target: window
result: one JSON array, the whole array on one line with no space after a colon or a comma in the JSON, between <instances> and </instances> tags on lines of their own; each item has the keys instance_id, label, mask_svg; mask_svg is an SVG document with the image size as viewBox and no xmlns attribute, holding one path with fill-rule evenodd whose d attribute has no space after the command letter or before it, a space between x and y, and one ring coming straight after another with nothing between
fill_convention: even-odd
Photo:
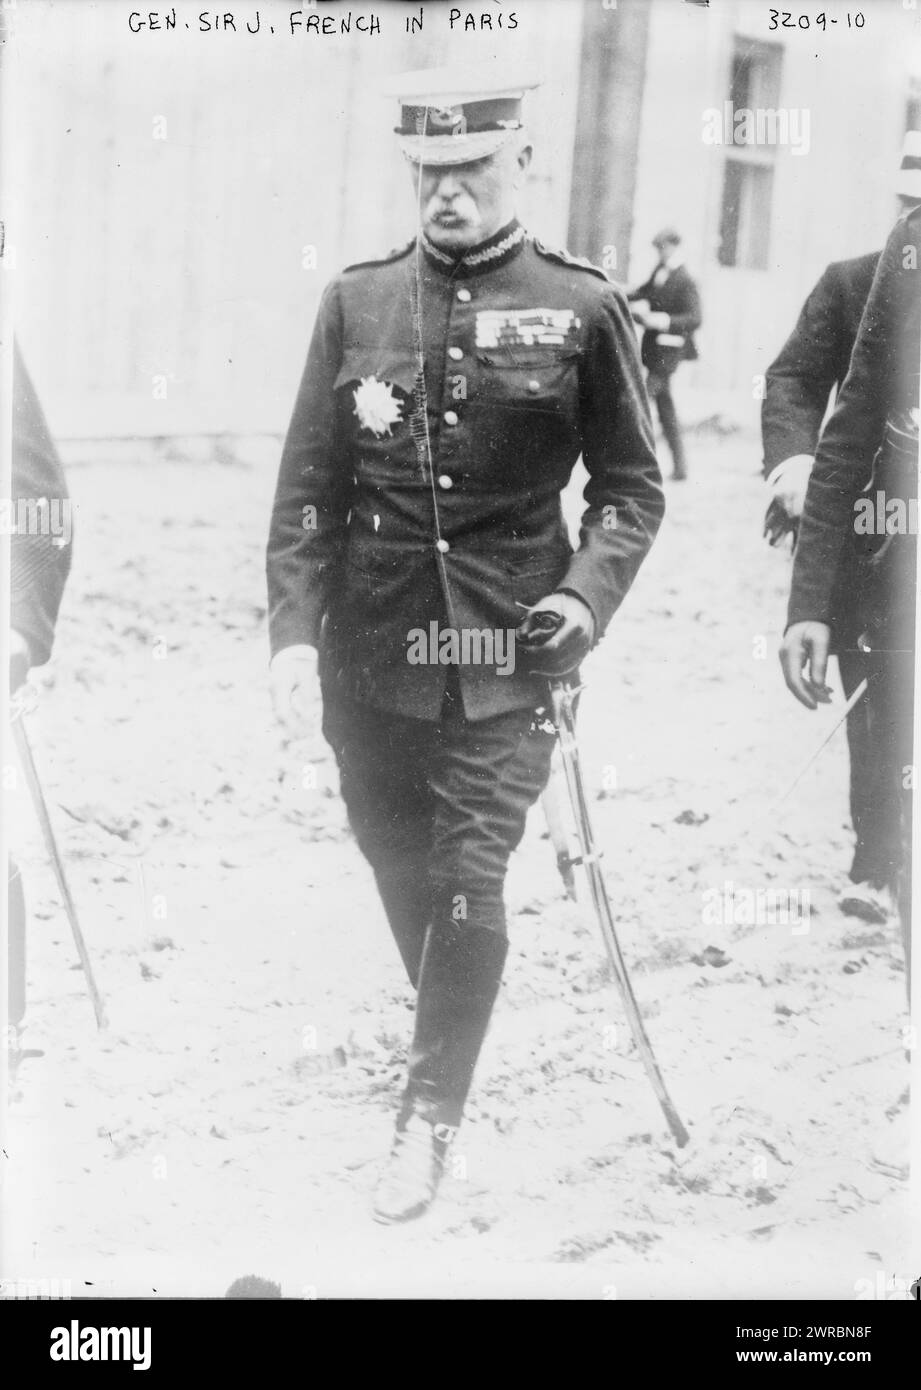
<instances>
[{"instance_id":1,"label":"window","mask_svg":"<svg viewBox=\"0 0 921 1390\"><path fill-rule=\"evenodd\" d=\"M735 108L752 110L776 107L779 97L782 50L778 45L754 42L737 38L732 60L731 79L729 98Z\"/></svg>"},{"instance_id":2,"label":"window","mask_svg":"<svg viewBox=\"0 0 921 1390\"><path fill-rule=\"evenodd\" d=\"M759 270L767 268L774 174L777 146L769 142L747 143L742 142L729 144L725 162L720 219L719 263L725 266ZM732 58L728 99L730 132L773 128L758 113L776 113L779 95L782 51L779 46L737 38ZM743 125L741 113L749 113Z\"/></svg>"},{"instance_id":3,"label":"window","mask_svg":"<svg viewBox=\"0 0 921 1390\"><path fill-rule=\"evenodd\" d=\"M730 158L726 162L724 176L719 258L721 264L756 269L766 269L768 261L768 239L773 181L773 167Z\"/></svg>"}]
</instances>

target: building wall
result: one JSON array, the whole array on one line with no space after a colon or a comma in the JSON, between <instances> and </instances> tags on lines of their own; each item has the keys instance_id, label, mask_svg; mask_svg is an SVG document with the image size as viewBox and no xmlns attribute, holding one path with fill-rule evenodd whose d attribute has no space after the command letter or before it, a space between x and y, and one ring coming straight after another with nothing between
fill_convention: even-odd
<instances>
[{"instance_id":1,"label":"building wall","mask_svg":"<svg viewBox=\"0 0 921 1390\"><path fill-rule=\"evenodd\" d=\"M703 7L672 5L656 0L650 29L631 262L636 278L652 264L651 237L662 224L673 223L685 234L687 260L701 287L705 319L699 338L701 361L682 370L687 383L714 392L734 392L752 421L758 416L752 381L766 367L791 328L804 297L828 262L880 247L898 211L892 189L901 150L912 60L917 63L918 14L892 0L864 6L867 22L863 31L846 28L845 6L834 1L820 8L840 22L824 32L768 31L766 7L743 0ZM726 146L703 143L703 112L728 100L733 45L736 37L781 44L780 104L810 110L809 153L795 156L789 148L777 148L766 269L758 270L721 266L717 259Z\"/></svg>"},{"instance_id":2,"label":"building wall","mask_svg":"<svg viewBox=\"0 0 921 1390\"><path fill-rule=\"evenodd\" d=\"M405 243L413 233L415 210L405 164L392 133L398 109L378 91L381 79L409 68L507 55L548 75L531 115L538 154L525 196L527 218L542 236L563 245L568 211L581 7L538 0L515 5L520 27L504 36L449 35L443 6L427 14L424 35L407 38L401 19L418 5L346 4L338 8L383 17L380 36L331 38L169 33L131 35L122 0L66 0L53 6L34 0L18 9L16 41L18 107L23 117L15 139L18 332L54 429L62 436L284 431L322 287L340 267ZM224 7L245 16L256 7L236 1ZM281 24L292 6L275 6ZM273 8L262 0L263 23Z\"/></svg>"},{"instance_id":3,"label":"building wall","mask_svg":"<svg viewBox=\"0 0 921 1390\"><path fill-rule=\"evenodd\" d=\"M647 38L652 9L647 0L622 0L612 9L597 3L584 4L577 113L578 135L573 153L573 187L579 191L570 201L569 248L603 266L616 279L624 281L630 272L627 261L634 214L640 117L647 66Z\"/></svg>"},{"instance_id":4,"label":"building wall","mask_svg":"<svg viewBox=\"0 0 921 1390\"><path fill-rule=\"evenodd\" d=\"M391 132L395 110L378 92L381 78L411 67L498 57L543 73L545 86L528 100L537 156L524 198L524 218L540 236L564 245L573 204L596 210L584 223L588 241L617 246L616 278L638 280L651 266L650 236L667 221L685 232L688 263L701 281L705 313L701 362L681 370L684 386L735 394L757 416L751 385L782 341L806 292L828 261L879 246L895 212L890 190L904 125L908 67L919 14L892 0L864 4L871 31L827 30L824 37L766 33L767 8L751 0L713 0L709 7L651 0L648 37L635 25L639 49L619 66L646 65L629 208L617 205L626 184L616 167L573 182L573 149L599 138L598 119L583 109L577 130L583 15L607 10L601 0L504 0L502 10L518 14L518 29L490 36L449 35L445 5L427 5L425 34L407 38L401 21L417 4L339 5L337 9L382 16L382 34L370 39L128 33L123 0L33 0L16 8L15 76L22 118L12 141L18 197L9 223L17 257L18 332L54 427L61 436L284 431L322 286L339 267L402 243L413 233L414 211L406 171ZM704 144L701 115L726 97L735 35L782 41L781 101L811 108L811 153L803 158L778 149L767 269L722 268L717 257L725 147ZM262 18L288 15L288 1L262 2ZM622 113L622 102L602 100L601 111ZM232 1L239 15L256 7Z\"/></svg>"}]
</instances>

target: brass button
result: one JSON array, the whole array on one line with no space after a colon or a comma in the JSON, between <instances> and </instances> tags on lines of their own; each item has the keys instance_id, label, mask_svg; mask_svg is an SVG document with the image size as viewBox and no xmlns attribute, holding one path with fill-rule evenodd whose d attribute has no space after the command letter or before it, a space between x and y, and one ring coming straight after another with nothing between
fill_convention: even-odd
<instances>
[{"instance_id":1,"label":"brass button","mask_svg":"<svg viewBox=\"0 0 921 1390\"><path fill-rule=\"evenodd\" d=\"M459 302L466 303L470 301L472 297L471 292L465 288L458 289L456 297Z\"/></svg>"},{"instance_id":2,"label":"brass button","mask_svg":"<svg viewBox=\"0 0 921 1390\"><path fill-rule=\"evenodd\" d=\"M456 412L450 410L445 412L443 417L446 424L450 426L455 426L458 424L459 418Z\"/></svg>"},{"instance_id":3,"label":"brass button","mask_svg":"<svg viewBox=\"0 0 921 1390\"><path fill-rule=\"evenodd\" d=\"M443 474L438 477L438 485L443 489L449 489L453 487L453 480L449 475Z\"/></svg>"},{"instance_id":4,"label":"brass button","mask_svg":"<svg viewBox=\"0 0 921 1390\"><path fill-rule=\"evenodd\" d=\"M456 361L462 360L463 356L463 350L459 347L453 346L448 349L448 355L451 360Z\"/></svg>"},{"instance_id":5,"label":"brass button","mask_svg":"<svg viewBox=\"0 0 921 1390\"><path fill-rule=\"evenodd\" d=\"M436 543L436 548L440 553L444 554L448 552L450 548L448 540L440 539Z\"/></svg>"},{"instance_id":6,"label":"brass button","mask_svg":"<svg viewBox=\"0 0 921 1390\"><path fill-rule=\"evenodd\" d=\"M532 393L538 393L541 388L539 380L535 379L531 379L528 383L528 391Z\"/></svg>"}]
</instances>

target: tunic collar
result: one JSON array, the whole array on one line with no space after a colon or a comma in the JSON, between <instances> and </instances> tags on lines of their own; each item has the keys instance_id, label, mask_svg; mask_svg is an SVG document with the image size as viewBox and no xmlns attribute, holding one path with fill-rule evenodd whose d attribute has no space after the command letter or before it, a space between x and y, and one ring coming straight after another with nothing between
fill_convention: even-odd
<instances>
[{"instance_id":1,"label":"tunic collar","mask_svg":"<svg viewBox=\"0 0 921 1390\"><path fill-rule=\"evenodd\" d=\"M423 233L421 239L422 250L429 263L443 274L452 278L465 278L497 268L507 263L520 253L526 237L524 227L514 219L489 238L457 256L452 255L437 247Z\"/></svg>"}]
</instances>

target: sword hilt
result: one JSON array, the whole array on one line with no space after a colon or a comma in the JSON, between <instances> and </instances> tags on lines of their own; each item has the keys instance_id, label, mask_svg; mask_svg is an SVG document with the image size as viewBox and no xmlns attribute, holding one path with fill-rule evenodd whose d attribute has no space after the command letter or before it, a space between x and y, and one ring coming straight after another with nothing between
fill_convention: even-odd
<instances>
[{"instance_id":1,"label":"sword hilt","mask_svg":"<svg viewBox=\"0 0 921 1390\"><path fill-rule=\"evenodd\" d=\"M562 730L564 726L572 731L574 723L574 711L576 698L585 687L581 684L575 687L567 680L553 678L550 682L550 690L553 714L553 721L558 731Z\"/></svg>"}]
</instances>

